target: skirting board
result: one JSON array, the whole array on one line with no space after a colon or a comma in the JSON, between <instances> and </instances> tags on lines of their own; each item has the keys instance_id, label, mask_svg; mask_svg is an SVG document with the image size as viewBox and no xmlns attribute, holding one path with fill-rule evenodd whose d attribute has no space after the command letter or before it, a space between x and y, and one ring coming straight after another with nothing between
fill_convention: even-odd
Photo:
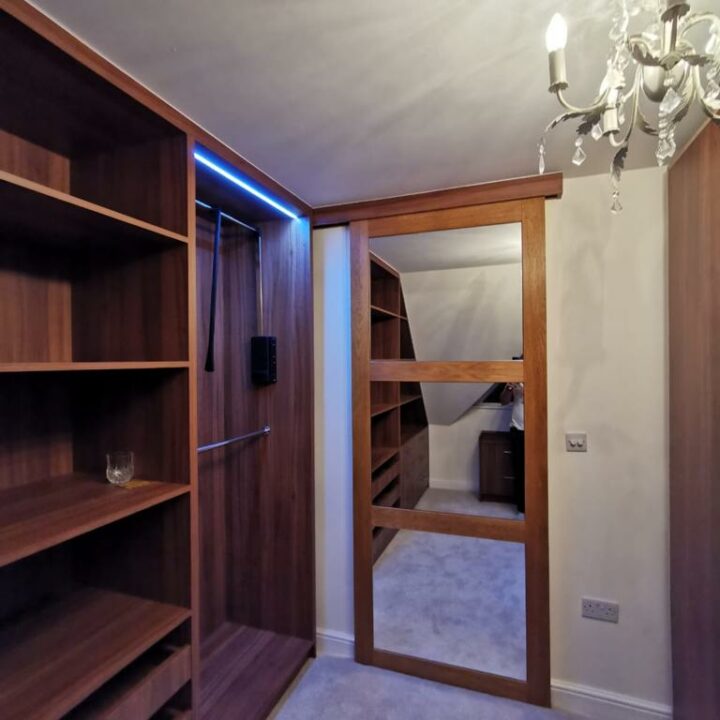
<instances>
[{"instance_id":1,"label":"skirting board","mask_svg":"<svg viewBox=\"0 0 720 720\"><path fill-rule=\"evenodd\" d=\"M592 687L580 685L554 679L551 684L552 707L582 716L591 720L672 720L672 708L665 705Z\"/></svg>"},{"instance_id":2,"label":"skirting board","mask_svg":"<svg viewBox=\"0 0 720 720\"><path fill-rule=\"evenodd\" d=\"M558 680L553 680L551 685L552 693L552 704L554 708L576 714L588 720L672 720L672 709L667 706L633 697L610 692L598 688L579 685ZM352 635L334 630L319 629L317 635L317 655L327 655L352 659L354 655L354 639Z\"/></svg>"}]
</instances>

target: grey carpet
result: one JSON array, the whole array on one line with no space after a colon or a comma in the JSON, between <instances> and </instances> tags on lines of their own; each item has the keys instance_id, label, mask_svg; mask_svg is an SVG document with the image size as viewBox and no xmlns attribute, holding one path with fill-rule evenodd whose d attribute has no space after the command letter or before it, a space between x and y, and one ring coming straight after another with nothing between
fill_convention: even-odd
<instances>
[{"instance_id":1,"label":"grey carpet","mask_svg":"<svg viewBox=\"0 0 720 720\"><path fill-rule=\"evenodd\" d=\"M416 506L416 509L502 518L513 519L523 519L524 515L518 512L515 506L511 504L498 502L480 501L474 493L467 491L461 491L437 488L432 488L427 489Z\"/></svg>"},{"instance_id":2,"label":"grey carpet","mask_svg":"<svg viewBox=\"0 0 720 720\"><path fill-rule=\"evenodd\" d=\"M313 662L295 689L274 716L274 720L558 720L570 717L557 711L541 708L370 667L359 665L348 659L321 657Z\"/></svg>"},{"instance_id":3,"label":"grey carpet","mask_svg":"<svg viewBox=\"0 0 720 720\"><path fill-rule=\"evenodd\" d=\"M414 531L399 531L374 567L373 582L375 644L377 648L520 679L526 678L525 588L524 549L523 544ZM457 506L463 498L448 499L447 494L456 492L443 490L437 499ZM431 501L424 498L428 507Z\"/></svg>"}]
</instances>

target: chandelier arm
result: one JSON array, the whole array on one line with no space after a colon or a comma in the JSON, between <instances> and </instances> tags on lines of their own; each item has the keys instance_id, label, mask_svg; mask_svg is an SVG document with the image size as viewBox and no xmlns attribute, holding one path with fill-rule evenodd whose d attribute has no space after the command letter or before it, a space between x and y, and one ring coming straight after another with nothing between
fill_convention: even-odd
<instances>
[{"instance_id":1,"label":"chandelier arm","mask_svg":"<svg viewBox=\"0 0 720 720\"><path fill-rule=\"evenodd\" d=\"M627 132L622 140L616 140L612 134L609 138L610 143L613 147L618 148L628 144L637 122L639 110L639 97L641 77L641 71L639 67L636 71L631 91L625 97L633 96L631 116Z\"/></svg>"},{"instance_id":2,"label":"chandelier arm","mask_svg":"<svg viewBox=\"0 0 720 720\"><path fill-rule=\"evenodd\" d=\"M609 91L608 89L600 96L597 98L591 106L583 108L574 106L567 102L561 89L555 91L559 102L564 107L571 112L581 114L592 114L602 110L605 104Z\"/></svg>"},{"instance_id":3,"label":"chandelier arm","mask_svg":"<svg viewBox=\"0 0 720 720\"><path fill-rule=\"evenodd\" d=\"M705 99L705 89L702 83L699 66L694 66L692 76L694 88L694 97L696 97L700 100L703 111L707 116L716 121L720 121L720 110L715 110L709 105Z\"/></svg>"},{"instance_id":4,"label":"chandelier arm","mask_svg":"<svg viewBox=\"0 0 720 720\"><path fill-rule=\"evenodd\" d=\"M708 12L696 13L688 16L683 23L680 34L684 36L689 29L702 22L708 22L712 24L718 23L718 17L712 13Z\"/></svg>"}]
</instances>

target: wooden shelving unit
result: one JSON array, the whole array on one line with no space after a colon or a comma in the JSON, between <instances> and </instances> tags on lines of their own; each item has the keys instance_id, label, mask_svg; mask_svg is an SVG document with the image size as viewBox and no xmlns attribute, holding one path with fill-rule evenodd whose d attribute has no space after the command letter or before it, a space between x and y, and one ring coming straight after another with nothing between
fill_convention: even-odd
<instances>
[{"instance_id":1,"label":"wooden shelving unit","mask_svg":"<svg viewBox=\"0 0 720 720\"><path fill-rule=\"evenodd\" d=\"M23 1L0 2L0 504L0 716L13 720L175 720L265 717L314 649L315 634L312 420L312 300L309 207ZM202 370L206 345L213 214L197 210L196 198L251 222L262 230L265 284L264 331L279 338L278 383L268 388L250 383L248 341L258 333L256 247L246 230L224 228L215 374ZM193 158L200 149L288 207L289 215L228 183ZM135 485L119 489L104 482L106 452L128 449L135 453ZM261 442L198 456L196 445L255 429L268 423L273 432ZM402 319L381 305L377 314L399 328ZM230 629L227 640L213 649L218 627Z\"/></svg>"},{"instance_id":2,"label":"wooden shelving unit","mask_svg":"<svg viewBox=\"0 0 720 720\"><path fill-rule=\"evenodd\" d=\"M102 686L106 682L187 620L190 614L188 610L167 604L93 588L85 588L73 592L60 600L24 614L16 622L0 631L0 694L3 717L9 720L55 720L61 718Z\"/></svg>"},{"instance_id":3,"label":"wooden shelving unit","mask_svg":"<svg viewBox=\"0 0 720 720\"><path fill-rule=\"evenodd\" d=\"M428 425L421 389L419 383L371 382L372 456L371 460L373 504L385 507L414 508L427 487L429 480ZM371 359L416 359L399 274L390 266L371 252L370 256L371 278ZM398 531L392 529L376 527L373 531L373 554L376 561Z\"/></svg>"},{"instance_id":4,"label":"wooden shelving unit","mask_svg":"<svg viewBox=\"0 0 720 720\"><path fill-rule=\"evenodd\" d=\"M187 134L130 96L13 16L33 14L17 2L0 11L0 269L0 588L0 715L9 720L150 718L155 712L191 711L191 432L190 251ZM124 448L135 452L135 482L122 489L105 481L105 453ZM162 650L169 641L178 652Z\"/></svg>"}]
</instances>

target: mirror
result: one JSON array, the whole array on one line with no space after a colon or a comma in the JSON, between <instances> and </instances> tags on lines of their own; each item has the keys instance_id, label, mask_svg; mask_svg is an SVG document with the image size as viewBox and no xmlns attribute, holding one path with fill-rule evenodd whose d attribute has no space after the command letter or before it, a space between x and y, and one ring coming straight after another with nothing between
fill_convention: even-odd
<instances>
[{"instance_id":1,"label":"mirror","mask_svg":"<svg viewBox=\"0 0 720 720\"><path fill-rule=\"evenodd\" d=\"M386 550L376 559L373 570L374 645L378 649L522 680L526 678L525 564L524 546L520 543L456 536L437 533L379 528L387 537Z\"/></svg>"},{"instance_id":2,"label":"mirror","mask_svg":"<svg viewBox=\"0 0 720 720\"><path fill-rule=\"evenodd\" d=\"M520 222L499 225L370 238L369 245L374 258L371 263L372 357L426 360L509 360L522 354L522 234Z\"/></svg>"},{"instance_id":3,"label":"mirror","mask_svg":"<svg viewBox=\"0 0 720 720\"><path fill-rule=\"evenodd\" d=\"M372 492L373 504L390 507L521 520L524 516L524 433L517 428L524 427L522 385L513 383L481 384L372 382L371 387Z\"/></svg>"}]
</instances>

